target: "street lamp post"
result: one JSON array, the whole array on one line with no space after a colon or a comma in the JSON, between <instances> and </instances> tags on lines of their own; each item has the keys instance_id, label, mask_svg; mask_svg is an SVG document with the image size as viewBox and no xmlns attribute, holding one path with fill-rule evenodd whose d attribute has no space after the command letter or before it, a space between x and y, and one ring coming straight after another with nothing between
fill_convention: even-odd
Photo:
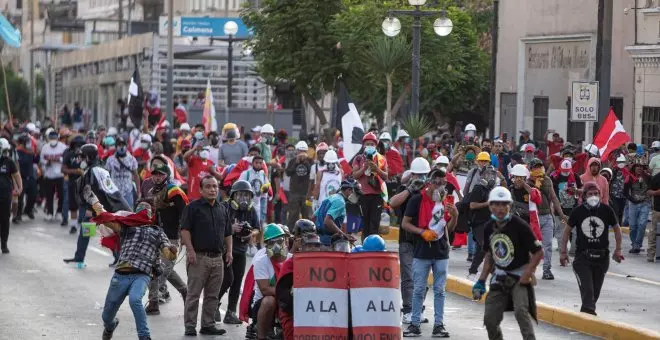
<instances>
[{"instance_id":1,"label":"street lamp post","mask_svg":"<svg viewBox=\"0 0 660 340\"><path fill-rule=\"evenodd\" d=\"M228 122L229 120L229 110L232 106L233 88L233 45L234 37L238 32L238 24L234 21L227 21L224 26L224 32L227 37L228 35L228 76L227 93L227 97L225 115L225 121Z\"/></svg>"},{"instance_id":2,"label":"street lamp post","mask_svg":"<svg viewBox=\"0 0 660 340\"><path fill-rule=\"evenodd\" d=\"M408 0L409 4L415 7L413 10L395 10L389 11L388 16L382 23L382 29L385 35L393 37L399 34L401 29L401 22L393 15L407 15L413 17L413 37L412 42L413 46L412 57L412 78L411 101L411 113L415 114L419 113L420 64L421 30L421 17L430 17L440 15L434 22L434 30L437 35L442 36L446 36L450 34L453 28L453 23L446 15L446 11L426 11L421 9L421 6L425 5L426 0Z\"/></svg>"}]
</instances>

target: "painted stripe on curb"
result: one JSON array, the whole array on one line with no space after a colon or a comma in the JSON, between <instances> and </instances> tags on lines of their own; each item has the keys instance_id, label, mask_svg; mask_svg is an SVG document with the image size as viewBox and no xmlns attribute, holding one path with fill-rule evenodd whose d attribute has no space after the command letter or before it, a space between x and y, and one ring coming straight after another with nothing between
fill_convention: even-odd
<instances>
[{"instance_id":1,"label":"painted stripe on curb","mask_svg":"<svg viewBox=\"0 0 660 340\"><path fill-rule=\"evenodd\" d=\"M632 326L624 323L613 321L604 320L590 315L569 310L553 306L537 301L537 309L538 319L547 323L586 334L607 339L628 339L643 340L660 339L660 333L650 330ZM471 299L472 299L472 288L473 282L452 275L448 275L446 285L446 291ZM432 277L429 277L429 284L432 284ZM484 303L485 297L481 299L480 303Z\"/></svg>"}]
</instances>

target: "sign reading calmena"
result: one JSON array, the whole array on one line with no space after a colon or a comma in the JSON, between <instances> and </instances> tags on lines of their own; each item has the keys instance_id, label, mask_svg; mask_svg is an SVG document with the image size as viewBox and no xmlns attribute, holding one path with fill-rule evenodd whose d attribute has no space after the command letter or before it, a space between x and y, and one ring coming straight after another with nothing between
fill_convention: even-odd
<instances>
[{"instance_id":1,"label":"sign reading calmena","mask_svg":"<svg viewBox=\"0 0 660 340\"><path fill-rule=\"evenodd\" d=\"M236 23L238 27L238 31L235 35L236 38L245 38L250 36L251 32L243 22L241 18L225 17L185 17L177 16L173 18L173 35L185 37L222 37L226 36L224 32L224 26L228 21L232 21ZM167 16L161 16L159 22L159 35L163 36L167 36L168 24Z\"/></svg>"},{"instance_id":2,"label":"sign reading calmena","mask_svg":"<svg viewBox=\"0 0 660 340\"><path fill-rule=\"evenodd\" d=\"M574 81L572 84L571 113L571 121L583 122L590 121L598 121L598 99L599 83L596 81L582 82L584 81Z\"/></svg>"}]
</instances>

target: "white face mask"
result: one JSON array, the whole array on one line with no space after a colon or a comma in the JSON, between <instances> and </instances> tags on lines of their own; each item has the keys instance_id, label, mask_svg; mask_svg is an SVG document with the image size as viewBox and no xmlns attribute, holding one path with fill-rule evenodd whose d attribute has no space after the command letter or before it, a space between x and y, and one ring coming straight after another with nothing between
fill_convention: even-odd
<instances>
[{"instance_id":1,"label":"white face mask","mask_svg":"<svg viewBox=\"0 0 660 340\"><path fill-rule=\"evenodd\" d=\"M83 160L80 164L80 168L83 169L83 170L87 168L87 164L86 161Z\"/></svg>"},{"instance_id":2,"label":"white face mask","mask_svg":"<svg viewBox=\"0 0 660 340\"><path fill-rule=\"evenodd\" d=\"M140 145L141 148L144 149L148 149L149 147L149 143L145 142L141 142Z\"/></svg>"},{"instance_id":3,"label":"white face mask","mask_svg":"<svg viewBox=\"0 0 660 340\"><path fill-rule=\"evenodd\" d=\"M600 202L600 197L596 196L591 196L586 199L587 206L588 205L591 207L597 207Z\"/></svg>"},{"instance_id":4,"label":"white face mask","mask_svg":"<svg viewBox=\"0 0 660 340\"><path fill-rule=\"evenodd\" d=\"M626 164L624 163L617 163L617 167L620 169L621 169L625 168Z\"/></svg>"},{"instance_id":5,"label":"white face mask","mask_svg":"<svg viewBox=\"0 0 660 340\"><path fill-rule=\"evenodd\" d=\"M50 146L55 147L57 146L58 142L58 140L50 140L49 142Z\"/></svg>"},{"instance_id":6,"label":"white face mask","mask_svg":"<svg viewBox=\"0 0 660 340\"><path fill-rule=\"evenodd\" d=\"M199 153L200 158L205 159L203 160L208 159L209 155L209 151L205 150L204 150Z\"/></svg>"}]
</instances>

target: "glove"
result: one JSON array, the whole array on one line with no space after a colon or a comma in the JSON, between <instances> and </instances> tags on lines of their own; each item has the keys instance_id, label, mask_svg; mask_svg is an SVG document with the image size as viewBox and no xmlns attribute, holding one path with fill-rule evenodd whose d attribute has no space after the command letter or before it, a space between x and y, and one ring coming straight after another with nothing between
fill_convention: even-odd
<instances>
[{"instance_id":1,"label":"glove","mask_svg":"<svg viewBox=\"0 0 660 340\"><path fill-rule=\"evenodd\" d=\"M83 189L83 200L89 204L93 206L97 203L99 203L99 201L95 194L93 192L90 185L86 185Z\"/></svg>"},{"instance_id":2,"label":"glove","mask_svg":"<svg viewBox=\"0 0 660 340\"><path fill-rule=\"evenodd\" d=\"M427 228L421 235L421 236L425 241L429 242L434 241L438 239L438 235L435 231L428 229Z\"/></svg>"},{"instance_id":3,"label":"glove","mask_svg":"<svg viewBox=\"0 0 660 340\"><path fill-rule=\"evenodd\" d=\"M473 296L473 300L478 301L479 301L485 292L486 292L485 281L481 280L479 280L473 285L472 290Z\"/></svg>"}]
</instances>

